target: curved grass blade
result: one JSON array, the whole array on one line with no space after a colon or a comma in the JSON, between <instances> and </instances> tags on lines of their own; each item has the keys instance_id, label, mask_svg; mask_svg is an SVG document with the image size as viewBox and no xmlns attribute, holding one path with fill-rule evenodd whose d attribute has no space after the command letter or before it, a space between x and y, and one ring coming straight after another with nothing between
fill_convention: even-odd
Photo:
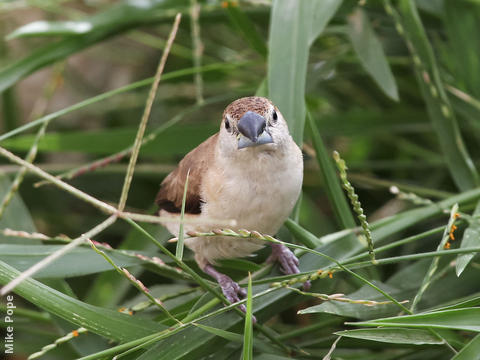
<instances>
[{"instance_id":1,"label":"curved grass blade","mask_svg":"<svg viewBox=\"0 0 480 360\"><path fill-rule=\"evenodd\" d=\"M392 73L381 44L375 33L365 12L358 7L348 18L348 34L354 49L361 63L367 72L373 79L388 97L395 101L399 101L398 91L395 79Z\"/></svg>"},{"instance_id":2,"label":"curved grass blade","mask_svg":"<svg viewBox=\"0 0 480 360\"><path fill-rule=\"evenodd\" d=\"M112 340L119 341L127 341L139 338L164 329L164 326L146 319L140 319L105 308L101 308L84 303L68 296L45 285L33 279L27 278L15 288L14 292L37 306L74 324L82 326L95 333ZM0 261L0 283L5 284L18 277L21 273L2 261Z\"/></svg>"},{"instance_id":3,"label":"curved grass blade","mask_svg":"<svg viewBox=\"0 0 480 360\"><path fill-rule=\"evenodd\" d=\"M400 0L399 6L401 17L392 6L390 1L386 1L386 10L395 20L397 29L406 39L407 45L413 58L417 80L422 91L429 115L444 153L451 176L459 189L466 190L477 187L480 183L478 173L468 153L459 130L458 124L443 85L433 51L428 39L416 8L415 2L411 0Z\"/></svg>"}]
</instances>

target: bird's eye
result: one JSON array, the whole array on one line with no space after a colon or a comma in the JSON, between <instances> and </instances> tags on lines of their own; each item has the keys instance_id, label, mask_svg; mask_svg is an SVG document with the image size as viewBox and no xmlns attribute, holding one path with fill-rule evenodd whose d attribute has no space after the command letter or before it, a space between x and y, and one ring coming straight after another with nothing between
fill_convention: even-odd
<instances>
[{"instance_id":1,"label":"bird's eye","mask_svg":"<svg viewBox=\"0 0 480 360\"><path fill-rule=\"evenodd\" d=\"M225 119L225 129L228 131L230 131L231 128L230 123L228 119Z\"/></svg>"},{"instance_id":2,"label":"bird's eye","mask_svg":"<svg viewBox=\"0 0 480 360\"><path fill-rule=\"evenodd\" d=\"M275 112L277 111L273 111L273 113L272 117L275 123L277 121L278 117L277 113Z\"/></svg>"}]
</instances>

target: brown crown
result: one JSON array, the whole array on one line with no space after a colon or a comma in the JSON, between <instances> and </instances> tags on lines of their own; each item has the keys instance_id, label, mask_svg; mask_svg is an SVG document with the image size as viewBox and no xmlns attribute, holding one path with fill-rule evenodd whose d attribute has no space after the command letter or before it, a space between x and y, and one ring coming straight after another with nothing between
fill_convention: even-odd
<instances>
[{"instance_id":1,"label":"brown crown","mask_svg":"<svg viewBox=\"0 0 480 360\"><path fill-rule=\"evenodd\" d=\"M265 117L272 103L269 99L262 97L251 96L253 97L247 97L241 98L236 100L226 107L223 115L224 119L228 113L233 121L238 122L241 117L248 111L252 111L257 113Z\"/></svg>"}]
</instances>

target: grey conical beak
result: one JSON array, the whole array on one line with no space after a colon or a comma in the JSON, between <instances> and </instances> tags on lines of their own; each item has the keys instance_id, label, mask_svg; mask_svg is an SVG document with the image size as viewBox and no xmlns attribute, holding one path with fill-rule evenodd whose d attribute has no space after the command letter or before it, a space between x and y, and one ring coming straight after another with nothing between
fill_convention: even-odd
<instances>
[{"instance_id":1,"label":"grey conical beak","mask_svg":"<svg viewBox=\"0 0 480 360\"><path fill-rule=\"evenodd\" d=\"M266 129L266 119L262 116L256 113L251 111L247 111L242 117L239 121L237 126L240 133L240 138L238 142L238 150L246 147L253 146L270 143L273 143L273 139Z\"/></svg>"}]
</instances>

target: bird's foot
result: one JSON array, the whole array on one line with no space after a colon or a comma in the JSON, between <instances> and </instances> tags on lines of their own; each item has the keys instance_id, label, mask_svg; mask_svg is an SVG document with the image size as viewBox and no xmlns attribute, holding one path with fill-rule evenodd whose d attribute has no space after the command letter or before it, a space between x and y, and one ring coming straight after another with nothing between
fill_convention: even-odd
<instances>
[{"instance_id":1,"label":"bird's foot","mask_svg":"<svg viewBox=\"0 0 480 360\"><path fill-rule=\"evenodd\" d=\"M211 265L207 264L204 268L204 272L213 277L217 282L222 290L223 294L229 302L234 303L239 301L247 296L247 292L228 276L219 272ZM246 308L244 304L240 304L239 308L242 312L246 313ZM253 316L254 323L256 322L256 318Z\"/></svg>"},{"instance_id":2,"label":"bird's foot","mask_svg":"<svg viewBox=\"0 0 480 360\"><path fill-rule=\"evenodd\" d=\"M280 263L281 269L283 273L288 275L293 274L297 274L300 272L298 267L299 265L299 261L295 254L283 244L279 244L273 243L271 245L272 249L272 253L266 261L270 263L277 261ZM303 285L303 289L307 291L309 290L311 285L310 281L306 281Z\"/></svg>"}]
</instances>

